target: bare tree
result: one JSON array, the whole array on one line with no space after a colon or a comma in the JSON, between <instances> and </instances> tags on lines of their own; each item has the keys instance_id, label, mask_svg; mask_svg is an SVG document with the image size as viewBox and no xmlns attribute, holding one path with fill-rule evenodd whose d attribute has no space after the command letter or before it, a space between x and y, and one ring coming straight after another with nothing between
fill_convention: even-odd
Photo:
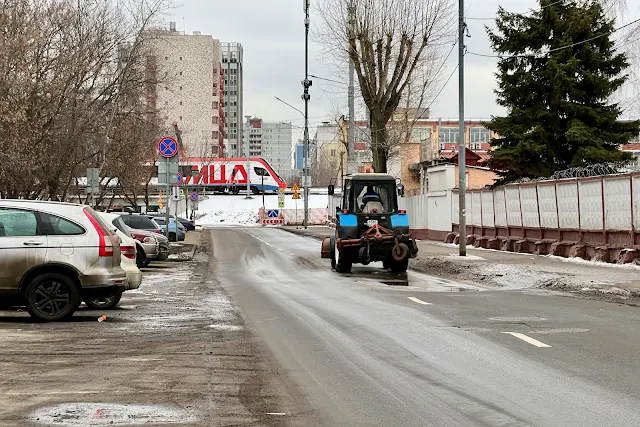
<instances>
[{"instance_id":1,"label":"bare tree","mask_svg":"<svg viewBox=\"0 0 640 427\"><path fill-rule=\"evenodd\" d=\"M157 24L161 13L167 6L167 0L124 0L117 3L94 0L77 1L65 0L0 0L0 121L0 131L13 144L0 161L0 190L4 196L35 198L64 198L86 167L92 166L107 170L108 152L114 149L113 139L116 123L140 112L139 105L147 83L145 70L147 55L144 42L150 33L148 29ZM139 141L128 140L129 149Z\"/></svg>"},{"instance_id":2,"label":"bare tree","mask_svg":"<svg viewBox=\"0 0 640 427\"><path fill-rule=\"evenodd\" d=\"M389 149L387 135L387 125L402 99L408 86L415 83L417 72L430 65L437 68L438 54L452 41L455 28L451 24L454 11L451 0L324 0L320 7L320 15L323 20L321 35L329 52L344 62L345 59L353 61L363 99L370 112L371 142L374 169L378 172L386 172ZM432 79L425 78L419 83L424 94Z\"/></svg>"}]
</instances>

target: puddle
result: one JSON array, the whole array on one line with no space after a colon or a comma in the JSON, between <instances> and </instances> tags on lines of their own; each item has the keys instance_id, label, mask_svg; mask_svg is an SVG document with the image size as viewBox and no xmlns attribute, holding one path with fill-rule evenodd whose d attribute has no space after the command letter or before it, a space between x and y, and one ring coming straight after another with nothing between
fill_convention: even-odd
<instances>
[{"instance_id":1,"label":"puddle","mask_svg":"<svg viewBox=\"0 0 640 427\"><path fill-rule=\"evenodd\" d=\"M183 424L196 421L195 416L185 410L179 408L157 405L134 405L99 403L69 403L50 406L38 409L31 414L27 419L43 426L76 427L113 426L158 425Z\"/></svg>"}]
</instances>

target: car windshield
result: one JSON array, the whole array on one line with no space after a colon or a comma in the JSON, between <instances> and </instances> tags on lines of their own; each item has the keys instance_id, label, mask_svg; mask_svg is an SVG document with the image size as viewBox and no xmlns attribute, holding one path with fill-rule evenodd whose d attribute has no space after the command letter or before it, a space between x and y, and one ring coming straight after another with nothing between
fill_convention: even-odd
<instances>
[{"instance_id":1,"label":"car windshield","mask_svg":"<svg viewBox=\"0 0 640 427\"><path fill-rule=\"evenodd\" d=\"M395 195L395 182L374 182L370 183L362 182L353 182L353 193L356 197L355 209L357 213L382 213L386 214L395 213L397 210Z\"/></svg>"}]
</instances>

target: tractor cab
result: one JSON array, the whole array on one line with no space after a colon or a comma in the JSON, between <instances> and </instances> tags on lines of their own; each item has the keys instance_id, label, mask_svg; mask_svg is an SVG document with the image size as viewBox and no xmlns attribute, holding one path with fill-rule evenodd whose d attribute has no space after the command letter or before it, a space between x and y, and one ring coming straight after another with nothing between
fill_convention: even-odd
<instances>
[{"instance_id":1,"label":"tractor cab","mask_svg":"<svg viewBox=\"0 0 640 427\"><path fill-rule=\"evenodd\" d=\"M342 272L350 272L352 263L361 263L366 265L373 261L382 261L385 267L398 272L407 271L408 259L418 253L414 238L409 233L409 221L405 211L398 209L398 196L404 196L404 187L391 175L379 173L359 173L348 176L344 179L342 200L340 206L336 207L337 220L335 237L328 238L323 242L322 257L331 258L333 267ZM333 195L336 189L331 185L328 189L329 195Z\"/></svg>"}]
</instances>

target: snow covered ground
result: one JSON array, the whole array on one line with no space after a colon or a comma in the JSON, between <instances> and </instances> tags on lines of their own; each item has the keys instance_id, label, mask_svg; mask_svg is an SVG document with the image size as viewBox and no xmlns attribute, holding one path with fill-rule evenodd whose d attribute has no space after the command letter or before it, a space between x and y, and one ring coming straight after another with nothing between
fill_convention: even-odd
<instances>
[{"instance_id":1,"label":"snow covered ground","mask_svg":"<svg viewBox=\"0 0 640 427\"><path fill-rule=\"evenodd\" d=\"M196 224L203 226L254 226L258 225L258 214L259 210L262 206L262 195L251 195L252 199L246 199L244 195L214 195L210 196L201 196L199 203L196 220ZM309 199L309 208L326 208L328 201L328 195L311 195ZM291 195L285 195L285 209L295 209L297 203L297 209L303 210L304 206L304 200L293 200ZM265 195L265 209L278 209L278 196L274 194L269 195Z\"/></svg>"}]
</instances>

